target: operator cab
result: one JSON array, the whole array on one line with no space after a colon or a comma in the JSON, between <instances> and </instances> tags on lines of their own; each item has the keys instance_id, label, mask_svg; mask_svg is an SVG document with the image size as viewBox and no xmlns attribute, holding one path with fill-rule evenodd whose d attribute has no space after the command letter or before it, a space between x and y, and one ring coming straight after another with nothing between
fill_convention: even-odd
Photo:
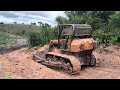
<instances>
[{"instance_id":1,"label":"operator cab","mask_svg":"<svg viewBox=\"0 0 120 90\"><path fill-rule=\"evenodd\" d=\"M78 24L73 27L75 27L74 30L74 35L73 36L80 39L86 38L90 38L92 33L92 29L90 25L84 24Z\"/></svg>"},{"instance_id":2,"label":"operator cab","mask_svg":"<svg viewBox=\"0 0 120 90\"><path fill-rule=\"evenodd\" d=\"M57 27L59 27L58 44L60 49L68 49L68 45L70 45L73 39L77 39L90 38L92 33L92 29L90 25L84 24L61 24Z\"/></svg>"}]
</instances>

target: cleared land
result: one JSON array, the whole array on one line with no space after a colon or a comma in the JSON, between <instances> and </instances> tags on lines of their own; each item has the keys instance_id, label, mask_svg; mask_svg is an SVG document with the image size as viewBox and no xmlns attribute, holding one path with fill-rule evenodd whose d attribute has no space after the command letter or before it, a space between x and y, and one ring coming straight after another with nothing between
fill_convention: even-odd
<instances>
[{"instance_id":1,"label":"cleared land","mask_svg":"<svg viewBox=\"0 0 120 90\"><path fill-rule=\"evenodd\" d=\"M81 71L79 75L70 75L60 70L47 68L47 67L36 62L32 60L32 55L36 53L36 51L43 51L49 47L47 45L41 48L36 49L38 50L31 49L30 51L28 48L23 48L9 53L3 54L5 55L0 55L0 78L5 79L9 78L22 79L119 79L120 77L120 47L118 46L110 46L104 49L97 48L94 52L94 54L97 59L97 65L99 66L93 67L82 67Z\"/></svg>"}]
</instances>

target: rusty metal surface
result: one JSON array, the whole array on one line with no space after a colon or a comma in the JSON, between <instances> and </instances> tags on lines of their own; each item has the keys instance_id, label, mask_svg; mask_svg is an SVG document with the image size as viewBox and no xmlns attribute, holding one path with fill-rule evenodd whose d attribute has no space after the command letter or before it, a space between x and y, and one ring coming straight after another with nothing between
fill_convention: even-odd
<instances>
[{"instance_id":1,"label":"rusty metal surface","mask_svg":"<svg viewBox=\"0 0 120 90\"><path fill-rule=\"evenodd\" d=\"M91 26L87 24L59 24L59 26L70 26L70 25L74 27L74 28L78 28L79 26L79 28L86 27L91 28Z\"/></svg>"},{"instance_id":2,"label":"rusty metal surface","mask_svg":"<svg viewBox=\"0 0 120 90\"><path fill-rule=\"evenodd\" d=\"M75 56L62 54L57 53L53 52L49 52L46 54L50 54L56 56L62 57L68 59L71 63L73 67L73 72L79 72L81 68L81 66L80 62Z\"/></svg>"},{"instance_id":3,"label":"rusty metal surface","mask_svg":"<svg viewBox=\"0 0 120 90\"><path fill-rule=\"evenodd\" d=\"M77 52L81 51L90 50L94 49L94 44L93 43L95 42L93 38L88 38L84 39L74 39L71 44L71 52ZM82 45L82 49L80 51L80 45Z\"/></svg>"},{"instance_id":4,"label":"rusty metal surface","mask_svg":"<svg viewBox=\"0 0 120 90\"><path fill-rule=\"evenodd\" d=\"M60 39L59 43L61 44L66 43L66 39ZM58 40L51 40L50 43L53 44L58 44Z\"/></svg>"}]
</instances>

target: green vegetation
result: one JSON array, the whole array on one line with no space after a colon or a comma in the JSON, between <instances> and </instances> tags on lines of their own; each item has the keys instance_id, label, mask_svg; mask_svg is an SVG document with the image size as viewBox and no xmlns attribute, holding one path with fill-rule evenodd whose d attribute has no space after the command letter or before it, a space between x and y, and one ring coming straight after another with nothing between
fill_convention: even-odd
<instances>
[{"instance_id":1,"label":"green vegetation","mask_svg":"<svg viewBox=\"0 0 120 90\"><path fill-rule=\"evenodd\" d=\"M113 44L120 43L120 11L65 11L65 13L67 16L67 18L65 18L61 16L56 17L56 22L59 24L90 24L92 26L93 30L93 36L97 42L97 44ZM51 39L57 39L57 34L58 32L56 27L52 27L46 23L44 25L42 22L38 22L40 26L31 25L19 24L0 24L0 31L5 32L7 32L13 34L17 34L22 36L24 35L28 37L29 37L29 45L30 47L39 46L37 45L42 46L46 44L48 44ZM7 42L7 40L5 36L0 35L0 43L4 43L3 44Z\"/></svg>"},{"instance_id":2,"label":"green vegetation","mask_svg":"<svg viewBox=\"0 0 120 90\"><path fill-rule=\"evenodd\" d=\"M40 30L40 26L31 25L19 24L0 24L0 31L5 32L7 32L13 34L24 35L28 35L30 31L31 33L31 31L34 32L39 32Z\"/></svg>"},{"instance_id":3,"label":"green vegetation","mask_svg":"<svg viewBox=\"0 0 120 90\"><path fill-rule=\"evenodd\" d=\"M4 79L14 79L10 76L12 75L6 75L5 74Z\"/></svg>"},{"instance_id":4,"label":"green vegetation","mask_svg":"<svg viewBox=\"0 0 120 90\"><path fill-rule=\"evenodd\" d=\"M53 30L50 26L47 25L49 24L44 24L43 26L42 24L41 31L42 32L37 33L39 32L30 32L29 37L29 45L30 47L39 46L37 45L42 46L49 43L50 39L55 39L56 35L55 37L56 33L54 32L54 28Z\"/></svg>"},{"instance_id":5,"label":"green vegetation","mask_svg":"<svg viewBox=\"0 0 120 90\"><path fill-rule=\"evenodd\" d=\"M6 44L9 43L9 40L8 37L9 39L8 34L7 36L5 32L0 32L0 45Z\"/></svg>"},{"instance_id":6,"label":"green vegetation","mask_svg":"<svg viewBox=\"0 0 120 90\"><path fill-rule=\"evenodd\" d=\"M66 15L68 16L68 19L64 19L64 17L57 17L56 20L59 24L70 23L83 24L87 23L85 24L90 24L92 26L93 30L93 36L96 40L98 45L99 44L113 44L120 43L120 12L118 11L68 11L70 12L66 11Z\"/></svg>"}]
</instances>

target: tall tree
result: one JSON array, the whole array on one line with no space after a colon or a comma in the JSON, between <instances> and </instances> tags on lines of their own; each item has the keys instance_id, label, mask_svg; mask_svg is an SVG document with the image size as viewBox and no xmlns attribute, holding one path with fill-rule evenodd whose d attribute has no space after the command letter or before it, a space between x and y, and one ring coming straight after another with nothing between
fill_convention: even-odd
<instances>
[{"instance_id":1,"label":"tall tree","mask_svg":"<svg viewBox=\"0 0 120 90\"><path fill-rule=\"evenodd\" d=\"M65 18L61 16L59 16L56 18L56 22L59 24L63 24L68 22L68 19Z\"/></svg>"}]
</instances>

